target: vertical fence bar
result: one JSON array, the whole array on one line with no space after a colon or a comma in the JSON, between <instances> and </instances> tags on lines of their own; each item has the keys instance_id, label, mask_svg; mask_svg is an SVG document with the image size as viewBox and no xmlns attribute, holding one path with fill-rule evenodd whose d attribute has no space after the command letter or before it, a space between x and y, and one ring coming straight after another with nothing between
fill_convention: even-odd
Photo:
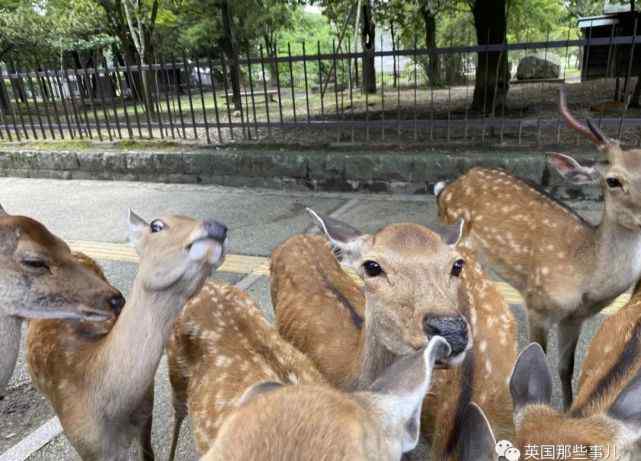
<instances>
[{"instance_id":1,"label":"vertical fence bar","mask_svg":"<svg viewBox=\"0 0 641 461\"><path fill-rule=\"evenodd\" d=\"M252 108L252 112L254 120L254 132L257 138L259 137L258 128L257 114L256 109L256 105L254 91L253 78L251 64L251 59L248 51L247 55L248 75L249 84L250 88L250 93Z\"/></svg>"},{"instance_id":2,"label":"vertical fence bar","mask_svg":"<svg viewBox=\"0 0 641 461\"><path fill-rule=\"evenodd\" d=\"M0 105L0 115L2 115L2 122L5 128L6 133L9 141L13 141L13 137L7 120L4 111ZM0 85L2 85L2 90L6 93L5 77L4 72L1 65L0 67ZM8 105L11 105L10 101L8 101ZM9 107L9 112L11 112L11 107ZM15 127L15 122L14 125Z\"/></svg>"},{"instance_id":3,"label":"vertical fence bar","mask_svg":"<svg viewBox=\"0 0 641 461\"><path fill-rule=\"evenodd\" d=\"M100 74L99 64L96 60L94 63L94 73L96 80L96 84L95 89L100 95L100 101L109 139L111 142L113 139L112 132L109 115L108 116L107 105L105 99L104 91L101 90L101 85L99 84Z\"/></svg>"},{"instance_id":4,"label":"vertical fence bar","mask_svg":"<svg viewBox=\"0 0 641 461\"><path fill-rule=\"evenodd\" d=\"M231 139L234 139L234 132L232 126L231 110L229 98L229 90L227 80L227 74L224 56L222 56L221 59L222 68L223 82L227 111L228 123L229 121Z\"/></svg>"},{"instance_id":5,"label":"vertical fence bar","mask_svg":"<svg viewBox=\"0 0 641 461\"><path fill-rule=\"evenodd\" d=\"M401 82L400 77L400 62L399 47L399 43L394 43L394 40L392 40L393 54L394 58L393 63L394 80L396 83L397 103L396 101L397 109L397 135L400 142L401 136L401 114L400 91L400 86ZM400 41L400 38L397 39Z\"/></svg>"},{"instance_id":6,"label":"vertical fence bar","mask_svg":"<svg viewBox=\"0 0 641 461\"><path fill-rule=\"evenodd\" d=\"M129 139L133 139L133 132L125 98L125 90L124 79L120 77L121 71L118 61L118 57L114 56L114 73L116 78L116 82L119 89L119 94L124 116L128 134Z\"/></svg>"},{"instance_id":7,"label":"vertical fence bar","mask_svg":"<svg viewBox=\"0 0 641 461\"><path fill-rule=\"evenodd\" d=\"M63 65L62 70L67 86L69 90L69 97L71 104L73 116L80 139L84 139L83 129L82 128L81 117L78 110L76 103L75 96L72 86L69 74L67 67Z\"/></svg>"},{"instance_id":8,"label":"vertical fence bar","mask_svg":"<svg viewBox=\"0 0 641 461\"><path fill-rule=\"evenodd\" d=\"M198 135L197 131L195 115L193 104L193 100L191 92L191 72L188 68L188 64L185 53L183 55L183 65L185 69L186 80L189 105L191 118L193 126L193 130L195 139L198 139Z\"/></svg>"},{"instance_id":9,"label":"vertical fence bar","mask_svg":"<svg viewBox=\"0 0 641 461\"><path fill-rule=\"evenodd\" d=\"M381 91L381 141L385 141L385 93L384 88L385 90L384 73L384 64L383 57L381 54L380 64L381 62L381 85L380 83ZM384 51L383 46L383 38L381 34L380 43L380 47L381 51ZM365 65L363 65L363 73L365 72L364 69ZM367 87L363 90L367 92ZM363 55L365 53L363 50Z\"/></svg>"},{"instance_id":10,"label":"vertical fence bar","mask_svg":"<svg viewBox=\"0 0 641 461\"><path fill-rule=\"evenodd\" d=\"M135 80L132 70L130 68L128 61L125 56L124 60L127 79L133 102L134 112L134 116L136 123L139 138L142 138L142 128L139 115L138 108L139 100L138 102L139 91L136 87Z\"/></svg>"},{"instance_id":11,"label":"vertical fence bar","mask_svg":"<svg viewBox=\"0 0 641 461\"><path fill-rule=\"evenodd\" d=\"M29 98L27 94L25 94L25 103L28 121L33 135L33 138L37 140L38 138L36 127L34 123L31 111L31 108L29 104ZM20 80L26 80L28 77L28 71L20 69L19 63L16 63L16 72L20 74L24 73L25 78ZM23 83L22 86L24 88L27 86Z\"/></svg>"},{"instance_id":12,"label":"vertical fence bar","mask_svg":"<svg viewBox=\"0 0 641 461\"><path fill-rule=\"evenodd\" d=\"M44 69L47 77L46 80L46 84L52 101L54 110L54 114L60 135L61 139L65 139L62 121L60 117L60 114L58 110L53 82L53 78L51 76L51 72L53 72L48 69Z\"/></svg>"},{"instance_id":13,"label":"vertical fence bar","mask_svg":"<svg viewBox=\"0 0 641 461\"><path fill-rule=\"evenodd\" d=\"M96 124L96 128L98 135L100 141L103 141L103 138L101 126L96 107L94 95L94 91L96 90L96 85L92 85L89 73L86 66L81 63L82 68L85 78L89 92L90 105L93 112L94 118Z\"/></svg>"},{"instance_id":14,"label":"vertical fence bar","mask_svg":"<svg viewBox=\"0 0 641 461\"><path fill-rule=\"evenodd\" d=\"M210 144L212 143L209 131L209 127L206 110L205 103L202 80L200 69L200 60L194 56L194 60L196 64L198 85L200 92L201 104L203 112L203 119L205 126L207 143ZM213 86L213 80L212 83Z\"/></svg>"},{"instance_id":15,"label":"vertical fence bar","mask_svg":"<svg viewBox=\"0 0 641 461\"><path fill-rule=\"evenodd\" d=\"M85 116L83 117L89 138L93 140L93 134L90 121L88 112L85 101L85 84L79 72L78 63L74 62L73 72L79 92L80 102L81 108L80 106L81 113ZM45 111L48 118L48 113L45 109ZM37 76L37 70L36 72L36 78Z\"/></svg>"},{"instance_id":16,"label":"vertical fence bar","mask_svg":"<svg viewBox=\"0 0 641 461\"><path fill-rule=\"evenodd\" d=\"M216 123L216 127L218 136L218 140L221 144L223 140L222 137L222 133L220 125L220 118L218 104L218 100L216 90L215 80L213 71L214 67L211 57L208 57L207 60L209 68L210 79L212 87L212 94L214 105L214 111Z\"/></svg>"},{"instance_id":17,"label":"vertical fence bar","mask_svg":"<svg viewBox=\"0 0 641 461\"><path fill-rule=\"evenodd\" d=\"M22 81L18 73L14 64L10 62L9 68L10 72L15 76L11 79L12 83L12 90L14 97L15 105L23 132L25 139L29 139L29 136L24 119L23 111L21 107L21 95L17 88L23 88ZM18 131L16 128L16 134Z\"/></svg>"},{"instance_id":18,"label":"vertical fence bar","mask_svg":"<svg viewBox=\"0 0 641 461\"><path fill-rule=\"evenodd\" d=\"M352 71L351 45L352 43L351 38L348 42L348 57L347 61L348 73L349 97L350 103L350 127L351 141L353 144L355 140L355 136L354 121L355 121L354 114L353 86Z\"/></svg>"},{"instance_id":19,"label":"vertical fence bar","mask_svg":"<svg viewBox=\"0 0 641 461\"><path fill-rule=\"evenodd\" d=\"M33 81L30 69L26 68L27 75L26 79L29 85L30 90L32 94L32 98L38 121L38 122L43 139L46 139L46 131L42 119L41 115L40 106L38 102L37 93ZM2 85L2 79L0 76L0 85Z\"/></svg>"},{"instance_id":20,"label":"vertical fence bar","mask_svg":"<svg viewBox=\"0 0 641 461\"><path fill-rule=\"evenodd\" d=\"M288 41L288 59L290 79L290 84L292 100L292 105L293 117L295 124L297 121L296 107L295 98L294 78L293 73L293 67L291 51L291 45Z\"/></svg>"},{"instance_id":21,"label":"vertical fence bar","mask_svg":"<svg viewBox=\"0 0 641 461\"><path fill-rule=\"evenodd\" d=\"M149 65L149 69L151 73L152 78L150 78L154 87L155 91L155 99L151 102L154 112L156 116L160 132L161 139L165 140L166 131L161 110L162 109L161 104L160 86L158 76L160 69L158 64L155 64L156 58L152 56L151 62ZM152 90L149 92L153 94Z\"/></svg>"},{"instance_id":22,"label":"vertical fence bar","mask_svg":"<svg viewBox=\"0 0 641 461\"><path fill-rule=\"evenodd\" d=\"M53 71L57 86L59 91L61 104L63 113L71 139L75 139L75 135L73 126L70 119L69 114L67 107L66 100L63 88L63 86L59 77L59 69L54 69Z\"/></svg>"},{"instance_id":23,"label":"vertical fence bar","mask_svg":"<svg viewBox=\"0 0 641 461\"><path fill-rule=\"evenodd\" d=\"M105 78L106 82L109 82L109 86L111 89L111 94L110 96L112 109L116 126L116 130L118 134L118 138L122 140L123 139L122 135L120 122L117 110L116 96L117 88L115 82L115 78L113 79L111 78L107 61L103 55L103 66L105 73Z\"/></svg>"},{"instance_id":24,"label":"vertical fence bar","mask_svg":"<svg viewBox=\"0 0 641 461\"><path fill-rule=\"evenodd\" d=\"M417 120L417 99L418 83L417 62L418 58L417 51L417 36L415 33L413 44L413 74L414 82L413 107L414 125L413 129L414 141L418 141Z\"/></svg>"},{"instance_id":25,"label":"vertical fence bar","mask_svg":"<svg viewBox=\"0 0 641 461\"><path fill-rule=\"evenodd\" d=\"M323 82L322 67L321 52L320 41L317 41L317 47L318 65L319 87L320 98L321 114L321 118L324 119L324 101Z\"/></svg>"},{"instance_id":26,"label":"vertical fence bar","mask_svg":"<svg viewBox=\"0 0 641 461\"><path fill-rule=\"evenodd\" d=\"M305 41L302 42L303 64L305 91L306 107L307 115L307 119L308 125L311 121L310 109L309 92L308 80L307 67L307 63L306 46Z\"/></svg>"},{"instance_id":27,"label":"vertical fence bar","mask_svg":"<svg viewBox=\"0 0 641 461\"><path fill-rule=\"evenodd\" d=\"M271 129L270 110L269 106L270 102L270 99L267 92L267 84L266 79L265 66L264 55L262 45L259 49L260 56L261 72L263 84L263 88L265 103L265 108L267 124L268 135L271 139L271 133L272 135Z\"/></svg>"},{"instance_id":28,"label":"vertical fence bar","mask_svg":"<svg viewBox=\"0 0 641 461\"><path fill-rule=\"evenodd\" d=\"M144 108L145 119L147 126L148 138L153 140L153 130L151 118L153 107L152 95L148 85L147 76L145 68L147 67L147 71L151 70L151 66L146 64L142 64L140 61L137 65L142 86L141 93L142 91L142 100Z\"/></svg>"},{"instance_id":29,"label":"vertical fence bar","mask_svg":"<svg viewBox=\"0 0 641 461\"><path fill-rule=\"evenodd\" d=\"M48 126L52 139L56 139L55 130L52 123L51 119L47 94L49 94L44 84L43 77L44 72L39 62L36 62L36 76L41 94L42 99Z\"/></svg>"},{"instance_id":30,"label":"vertical fence bar","mask_svg":"<svg viewBox=\"0 0 641 461\"><path fill-rule=\"evenodd\" d=\"M172 56L172 63L171 63L174 74L175 85L174 86L175 90L175 94L178 107L180 121L182 133L182 138L186 140L186 126L184 121L184 117L182 109L181 93L182 93L180 82L182 78L181 75L181 71L177 68L176 63L176 57Z\"/></svg>"},{"instance_id":31,"label":"vertical fence bar","mask_svg":"<svg viewBox=\"0 0 641 461\"><path fill-rule=\"evenodd\" d=\"M632 69L632 65L634 57L634 51L636 43L636 39L638 30L638 16L636 16L634 22L633 34L631 46L630 57L628 61L628 67L625 81L624 86L624 90L623 94L624 98L624 109L622 113L620 118L618 131L617 138L620 139L622 138L623 126L624 119L626 115L628 109L629 103L629 98L627 94L627 84L630 78Z\"/></svg>"},{"instance_id":32,"label":"vertical fence bar","mask_svg":"<svg viewBox=\"0 0 641 461\"><path fill-rule=\"evenodd\" d=\"M248 92L245 87L242 92L241 99L241 122L243 125L245 134L247 139L252 140L252 137L250 121L249 106ZM243 95L245 100L244 104L245 110L243 111L242 105L242 101Z\"/></svg>"},{"instance_id":33,"label":"vertical fence bar","mask_svg":"<svg viewBox=\"0 0 641 461\"><path fill-rule=\"evenodd\" d=\"M274 67L276 74L277 94L278 98L279 116L280 124L283 125L283 119L282 98L281 94L280 73L279 64L277 59L277 55L275 55L271 58L275 60L274 61L275 67ZM276 43L274 47L277 53L278 48Z\"/></svg>"},{"instance_id":34,"label":"vertical fence bar","mask_svg":"<svg viewBox=\"0 0 641 461\"><path fill-rule=\"evenodd\" d=\"M340 117L339 115L338 94L338 72L336 52L336 44L334 39L332 42L333 57L332 55L333 62L334 82L335 105L336 119L337 124ZM341 136L341 125L339 124L336 131L337 138L337 142L340 142Z\"/></svg>"},{"instance_id":35,"label":"vertical fence bar","mask_svg":"<svg viewBox=\"0 0 641 461\"><path fill-rule=\"evenodd\" d=\"M163 58L162 55L159 55L160 67L161 75L165 74L164 75L165 79L165 87L164 92L165 96L165 100L170 128L171 135L172 139L176 139L176 129L173 118L172 105L170 99L171 88L172 88L171 82L172 76L170 75Z\"/></svg>"}]
</instances>

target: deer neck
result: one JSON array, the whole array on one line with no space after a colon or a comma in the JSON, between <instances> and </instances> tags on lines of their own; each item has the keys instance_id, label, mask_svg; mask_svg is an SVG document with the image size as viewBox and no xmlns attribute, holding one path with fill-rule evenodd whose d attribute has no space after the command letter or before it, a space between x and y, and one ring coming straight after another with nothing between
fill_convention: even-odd
<instances>
[{"instance_id":1,"label":"deer neck","mask_svg":"<svg viewBox=\"0 0 641 461\"><path fill-rule=\"evenodd\" d=\"M607 296L616 296L624 291L638 279L641 273L641 229L635 230L624 227L607 214L607 202L601 222L596 230L594 246L594 257L593 268L591 272L592 278L590 285L594 292L602 292Z\"/></svg>"},{"instance_id":2,"label":"deer neck","mask_svg":"<svg viewBox=\"0 0 641 461\"><path fill-rule=\"evenodd\" d=\"M170 288L162 291L149 291L140 279L136 277L127 303L110 333L100 345L97 368L103 371L98 374L100 382L93 383L103 392L95 396L96 402L104 407L106 415L118 415L136 408L145 397L148 388L153 382L158 365L174 322L188 298L180 295Z\"/></svg>"},{"instance_id":3,"label":"deer neck","mask_svg":"<svg viewBox=\"0 0 641 461\"><path fill-rule=\"evenodd\" d=\"M399 356L386 348L383 344L378 334L378 329L366 304L364 322L362 332L360 336L357 352L354 357L354 363L352 377L352 381L350 388L355 391L366 390Z\"/></svg>"},{"instance_id":4,"label":"deer neck","mask_svg":"<svg viewBox=\"0 0 641 461\"><path fill-rule=\"evenodd\" d=\"M0 316L0 396L2 396L14 370L18 355L21 339L21 327L22 321L19 317L5 316Z\"/></svg>"}]
</instances>

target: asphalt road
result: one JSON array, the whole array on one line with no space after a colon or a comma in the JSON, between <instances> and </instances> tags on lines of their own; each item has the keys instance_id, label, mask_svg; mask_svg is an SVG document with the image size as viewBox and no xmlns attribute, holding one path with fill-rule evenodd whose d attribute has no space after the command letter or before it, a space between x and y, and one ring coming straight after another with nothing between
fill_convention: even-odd
<instances>
[{"instance_id":1,"label":"asphalt road","mask_svg":"<svg viewBox=\"0 0 641 461\"><path fill-rule=\"evenodd\" d=\"M362 230L372 231L392 222L414 222L433 227L438 221L433 197L265 191L205 186L118 182L82 181L0 178L0 203L9 213L29 215L43 222L50 230L64 239L107 243L126 243L126 211L131 208L144 217L150 219L165 214L183 214L201 218L212 217L227 224L230 230L230 253L244 255L268 257L275 246L292 235L307 231L311 222L304 210L308 206L326 214L330 213ZM3 452L21 441L29 440L28 435L51 417L51 411L43 400L32 390L22 357L11 382L9 395L0 405L0 461ZM167 459L173 420L164 358L156 376L156 402L154 418L154 443L157 459ZM239 272L220 272L214 275L231 283L250 284L248 290L262 306L269 319L272 315L267 276L248 277ZM136 264L112 258L99 260L112 283L126 294L136 273ZM72 460L79 459L62 434L54 438L30 456L29 460ZM196 460L188 424L184 426L177 459ZM590 220L598 220L600 204L587 202L571 204ZM597 318L583 328L580 359L588 340L594 334L601 318ZM512 305L520 321L521 347L526 344L525 315L521 306ZM555 341L553 339L550 361L556 364ZM558 385L554 397L559 404Z\"/></svg>"}]
</instances>

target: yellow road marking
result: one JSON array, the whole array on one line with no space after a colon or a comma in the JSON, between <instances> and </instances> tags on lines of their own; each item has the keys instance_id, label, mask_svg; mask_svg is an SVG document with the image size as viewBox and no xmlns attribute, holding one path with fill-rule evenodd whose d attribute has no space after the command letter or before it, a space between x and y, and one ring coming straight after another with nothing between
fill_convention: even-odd
<instances>
[{"instance_id":1,"label":"yellow road marking","mask_svg":"<svg viewBox=\"0 0 641 461\"><path fill-rule=\"evenodd\" d=\"M127 244L76 240L67 242L74 251L80 251L95 259L138 263L138 257L134 249ZM242 274L254 273L260 275L269 276L269 258L234 254L228 254L224 263L218 271ZM505 282L495 282L507 303L512 304L523 304L523 299L519 292ZM622 308L629 300L630 295L626 293L620 296L610 305L600 312L605 315L612 315ZM353 278L358 280L356 274L350 273Z\"/></svg>"}]
</instances>

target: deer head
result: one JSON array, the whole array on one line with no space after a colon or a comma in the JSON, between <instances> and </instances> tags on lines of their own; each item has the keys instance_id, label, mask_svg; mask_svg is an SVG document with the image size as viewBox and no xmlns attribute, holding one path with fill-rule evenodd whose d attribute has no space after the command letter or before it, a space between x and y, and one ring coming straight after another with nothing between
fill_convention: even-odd
<instances>
[{"instance_id":1,"label":"deer head","mask_svg":"<svg viewBox=\"0 0 641 461\"><path fill-rule=\"evenodd\" d=\"M143 288L149 291L159 292L172 288L175 295L190 297L200 289L208 274L205 268L216 269L223 263L227 236L227 229L225 225L214 221L201 221L182 216L172 216L155 219L149 223L130 210L129 215L129 240L136 250L141 259L137 279L139 278Z\"/></svg>"},{"instance_id":2,"label":"deer head","mask_svg":"<svg viewBox=\"0 0 641 461\"><path fill-rule=\"evenodd\" d=\"M565 91L561 87L559 109L567 125L589 139L606 156L606 163L595 167L582 166L571 157L559 154L553 154L551 161L552 166L558 170L562 176L572 182L580 184L601 181L603 188L606 205L606 212L609 218L626 228L638 231L641 227L641 149L622 150L619 141L608 138L593 121L587 119L587 127L576 120L567 108Z\"/></svg>"},{"instance_id":3,"label":"deer head","mask_svg":"<svg viewBox=\"0 0 641 461\"><path fill-rule=\"evenodd\" d=\"M467 310L467 298L462 288L460 277L465 261L456 248L462 229L462 222L446 230L440 235L422 226L414 224L396 224L387 226L372 235L361 233L352 227L334 219L320 216L312 210L308 210L331 243L337 256L341 262L354 270L364 280L366 303L366 322L372 322L377 339L386 349L397 355L403 355L420 349L425 346L430 338L437 335L446 338L451 348L451 355L438 363L447 366L454 366L460 364L472 343L470 329L464 314Z\"/></svg>"},{"instance_id":4,"label":"deer head","mask_svg":"<svg viewBox=\"0 0 641 461\"><path fill-rule=\"evenodd\" d=\"M111 319L120 312L125 302L120 292L110 285L93 271L88 269L75 259L66 243L52 234L40 223L28 217L8 215L0 206L0 265L2 269L0 276L0 315L15 316L25 318L71 319L93 321L102 321Z\"/></svg>"},{"instance_id":5,"label":"deer head","mask_svg":"<svg viewBox=\"0 0 641 461\"><path fill-rule=\"evenodd\" d=\"M551 406L552 380L542 348L536 343L532 343L519 355L510 382L510 389L514 403L514 418L518 444L522 449L528 445L538 445L601 446L616 450L617 459L627 459L625 454L636 452L635 444L641 440L641 370L636 370L636 377L632 378L605 412L583 417L574 417L570 414L561 413Z\"/></svg>"}]
</instances>

